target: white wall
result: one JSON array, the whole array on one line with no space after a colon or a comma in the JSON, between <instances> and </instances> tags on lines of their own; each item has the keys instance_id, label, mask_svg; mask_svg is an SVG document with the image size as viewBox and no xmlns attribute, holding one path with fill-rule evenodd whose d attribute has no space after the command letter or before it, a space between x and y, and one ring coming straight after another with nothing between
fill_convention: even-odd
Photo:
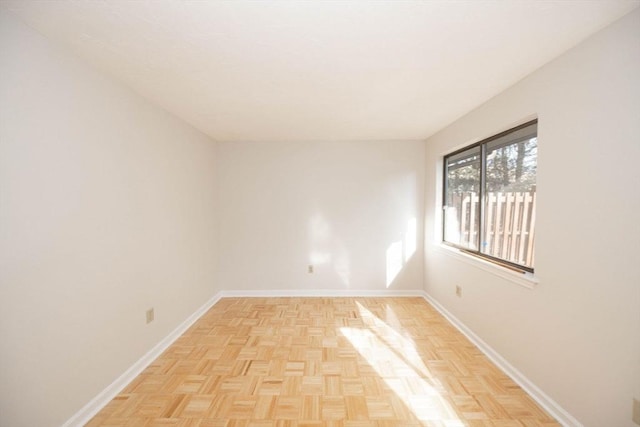
<instances>
[{"instance_id":1,"label":"white wall","mask_svg":"<svg viewBox=\"0 0 640 427\"><path fill-rule=\"evenodd\" d=\"M0 13L0 426L55 426L63 423L217 292L214 281L215 209L215 144L206 137L63 52L7 14ZM145 309L155 307L156 321L145 326Z\"/></svg>"},{"instance_id":2,"label":"white wall","mask_svg":"<svg viewBox=\"0 0 640 427\"><path fill-rule=\"evenodd\" d=\"M423 289L422 259L423 175L424 151L422 142L328 142L274 143L223 143L219 144L220 230L219 279L226 289L241 290L392 290ZM307 273L309 263L315 266L314 274Z\"/></svg>"},{"instance_id":3,"label":"white wall","mask_svg":"<svg viewBox=\"0 0 640 427\"><path fill-rule=\"evenodd\" d=\"M429 139L427 145L426 232L425 277L426 291L564 408L586 426L631 426L631 401L640 391L640 228L638 224L640 205L640 9L592 37ZM438 244L440 185L439 165L443 154L470 142L492 135L536 114L539 118L539 154L536 259L536 274L540 282L534 289L528 289L445 254ZM455 284L463 285L463 298L455 298Z\"/></svg>"}]
</instances>

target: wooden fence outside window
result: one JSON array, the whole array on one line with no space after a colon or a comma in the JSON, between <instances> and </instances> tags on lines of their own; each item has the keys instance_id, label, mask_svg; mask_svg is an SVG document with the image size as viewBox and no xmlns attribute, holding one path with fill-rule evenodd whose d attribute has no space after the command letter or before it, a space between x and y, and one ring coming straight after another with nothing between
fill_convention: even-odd
<instances>
[{"instance_id":1,"label":"wooden fence outside window","mask_svg":"<svg viewBox=\"0 0 640 427\"><path fill-rule=\"evenodd\" d=\"M479 195L474 192L468 192L452 194L452 204L447 208L454 208L455 215L459 226L459 242L453 242L465 247L476 249L488 255L522 265L532 267L534 262L535 216L536 192L490 192L486 193L484 241L480 243L482 248L477 248L479 219Z\"/></svg>"}]
</instances>

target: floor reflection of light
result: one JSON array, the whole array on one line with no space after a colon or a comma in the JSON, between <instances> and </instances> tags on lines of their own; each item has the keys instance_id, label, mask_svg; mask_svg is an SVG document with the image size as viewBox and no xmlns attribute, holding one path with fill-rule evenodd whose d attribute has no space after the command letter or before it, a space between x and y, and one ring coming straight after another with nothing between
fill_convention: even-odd
<instances>
[{"instance_id":1,"label":"floor reflection of light","mask_svg":"<svg viewBox=\"0 0 640 427\"><path fill-rule=\"evenodd\" d=\"M460 427L465 426L442 394L446 392L443 387L431 377L412 341L388 325L360 304L356 303L366 327L364 328L341 327L340 331L367 362L411 411L416 418L422 421L441 421L445 427ZM387 305L387 312L392 311Z\"/></svg>"},{"instance_id":2,"label":"floor reflection of light","mask_svg":"<svg viewBox=\"0 0 640 427\"><path fill-rule=\"evenodd\" d=\"M359 303L356 302L359 311L366 325L371 329L375 331L377 336L390 348L395 349L416 369L422 374L426 376L431 377L430 373L423 361L412 340L406 337L401 334L402 328L398 319L391 307L386 306L386 313L387 321L386 323L373 314Z\"/></svg>"}]
</instances>

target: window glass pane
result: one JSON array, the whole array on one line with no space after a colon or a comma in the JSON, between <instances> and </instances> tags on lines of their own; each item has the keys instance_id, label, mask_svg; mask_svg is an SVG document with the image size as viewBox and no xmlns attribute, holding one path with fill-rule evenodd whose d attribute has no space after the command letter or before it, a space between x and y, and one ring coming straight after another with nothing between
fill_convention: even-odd
<instances>
[{"instance_id":1,"label":"window glass pane","mask_svg":"<svg viewBox=\"0 0 640 427\"><path fill-rule=\"evenodd\" d=\"M485 147L485 171L483 240L480 250L485 254L528 267L533 267L533 253L536 188L537 148L537 123L535 123L488 142Z\"/></svg>"},{"instance_id":2,"label":"window glass pane","mask_svg":"<svg viewBox=\"0 0 640 427\"><path fill-rule=\"evenodd\" d=\"M445 181L444 240L455 245L478 251L480 215L479 207L480 173L480 147L475 147L446 158L445 163L446 172Z\"/></svg>"}]
</instances>

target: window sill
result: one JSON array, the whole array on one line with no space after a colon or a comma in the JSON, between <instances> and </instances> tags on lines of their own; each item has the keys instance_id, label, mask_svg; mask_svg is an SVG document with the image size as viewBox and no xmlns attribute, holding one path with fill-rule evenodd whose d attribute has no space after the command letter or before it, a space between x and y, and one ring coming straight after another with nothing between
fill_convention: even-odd
<instances>
[{"instance_id":1,"label":"window sill","mask_svg":"<svg viewBox=\"0 0 640 427\"><path fill-rule=\"evenodd\" d=\"M532 290L540 281L532 273L526 272L517 272L482 258L464 252L456 248L441 243L437 247L439 252L459 260L480 269L519 285Z\"/></svg>"}]
</instances>

